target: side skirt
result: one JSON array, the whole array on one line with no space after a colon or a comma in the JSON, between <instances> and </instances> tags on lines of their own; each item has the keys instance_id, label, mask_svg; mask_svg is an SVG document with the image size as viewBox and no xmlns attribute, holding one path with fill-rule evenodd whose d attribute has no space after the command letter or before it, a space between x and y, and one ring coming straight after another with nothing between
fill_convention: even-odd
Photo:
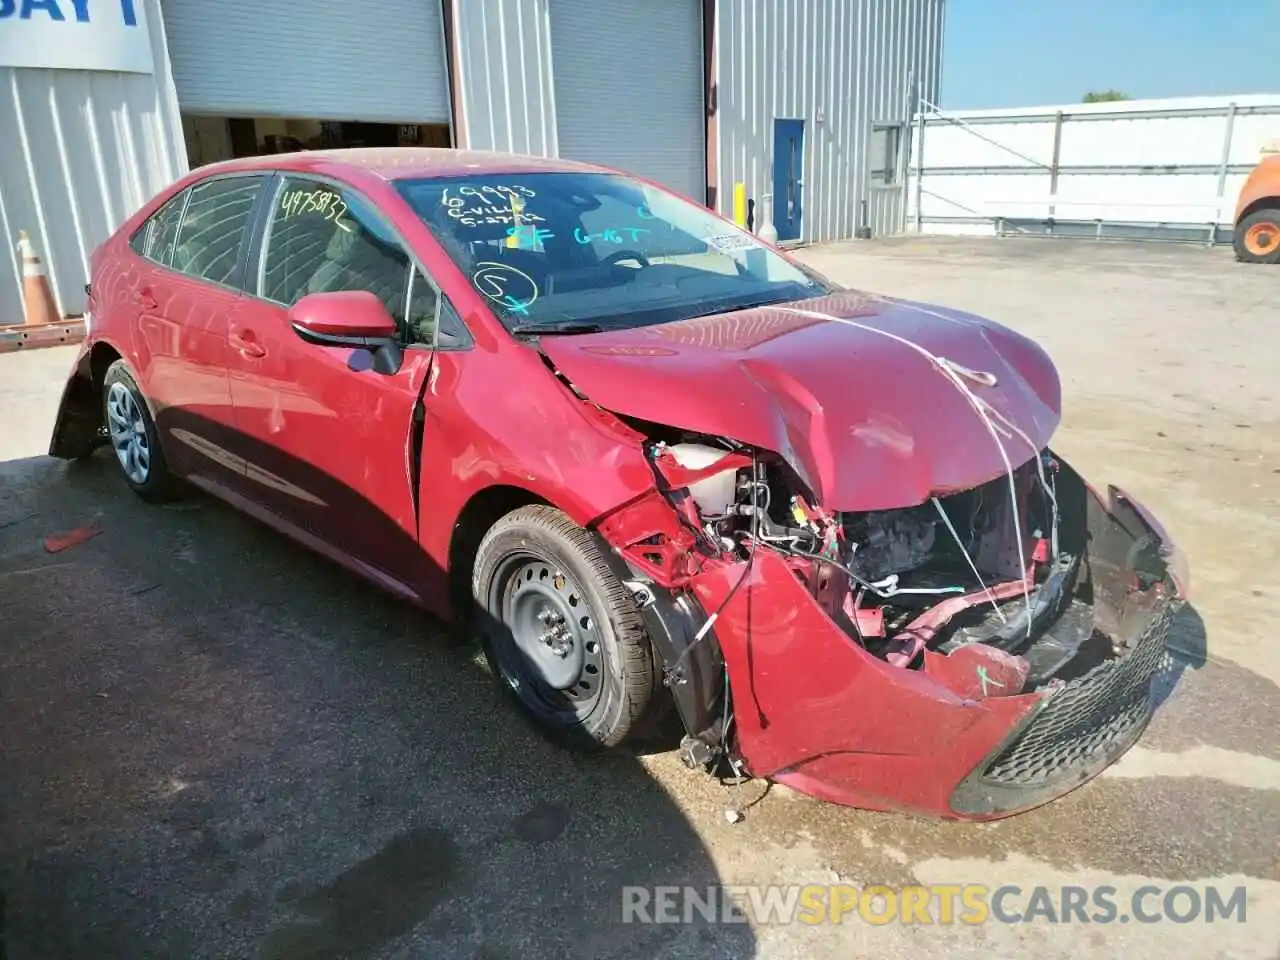
<instances>
[{"instance_id":1,"label":"side skirt","mask_svg":"<svg viewBox=\"0 0 1280 960\"><path fill-rule=\"evenodd\" d=\"M374 567L334 547L325 541L219 483L197 475L186 475L183 480L226 503L235 509L272 528L313 551L398 597L420 606L425 602L412 587Z\"/></svg>"}]
</instances>

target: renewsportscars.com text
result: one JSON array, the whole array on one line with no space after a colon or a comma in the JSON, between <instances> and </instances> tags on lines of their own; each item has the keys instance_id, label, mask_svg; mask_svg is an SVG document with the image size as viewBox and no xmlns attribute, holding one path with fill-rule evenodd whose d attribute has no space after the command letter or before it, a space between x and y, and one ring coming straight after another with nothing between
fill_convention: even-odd
<instances>
[{"instance_id":1,"label":"renewsportscars.com text","mask_svg":"<svg viewBox=\"0 0 1280 960\"><path fill-rule=\"evenodd\" d=\"M1245 887L1221 888L1211 885L1143 886L1123 895L1113 886L1043 886L934 884L898 887L831 885L682 887L678 886L628 887L622 888L622 923L671 924L698 922L813 925L845 923L939 925L1023 924L1200 923L1246 923L1248 894Z\"/></svg>"}]
</instances>

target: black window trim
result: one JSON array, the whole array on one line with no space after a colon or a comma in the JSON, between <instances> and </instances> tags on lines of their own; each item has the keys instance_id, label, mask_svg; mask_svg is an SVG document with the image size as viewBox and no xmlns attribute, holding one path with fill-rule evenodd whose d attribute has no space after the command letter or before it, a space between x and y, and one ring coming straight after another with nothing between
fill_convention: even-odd
<instances>
[{"instance_id":1,"label":"black window trim","mask_svg":"<svg viewBox=\"0 0 1280 960\"><path fill-rule=\"evenodd\" d=\"M182 200L181 207L175 232L175 248L177 231L186 215L186 211L193 185L187 187L167 199L148 216L134 233L130 236L129 243L130 247L136 255L149 262L166 269L173 270L172 265L153 257L148 253L140 253L133 247L133 243L139 234L145 234L144 249L149 249L151 242L150 232L160 214L172 203L179 199Z\"/></svg>"},{"instance_id":2,"label":"black window trim","mask_svg":"<svg viewBox=\"0 0 1280 960\"><path fill-rule=\"evenodd\" d=\"M171 265L144 254L134 253L146 261L180 277L233 293L244 293L245 259L253 237L252 231L267 187L272 179L273 172L268 170L246 170L214 173L190 183L180 194L175 194L159 206L138 230L149 229L154 219L166 206L180 195L184 196L181 213L175 235L175 244L185 222L192 194L199 187L219 180L256 178L262 181L262 185L247 218L239 241L237 261L230 278L229 284L177 270ZM130 236L131 243L139 231Z\"/></svg>"},{"instance_id":3,"label":"black window trim","mask_svg":"<svg viewBox=\"0 0 1280 960\"><path fill-rule=\"evenodd\" d=\"M414 285L413 272L419 272L436 293L435 340L433 344L403 344L404 349L420 349L450 351L470 350L474 345L474 338L456 308L451 308L463 334L455 343L441 344L440 337L442 312L447 296L438 282L422 264L412 247L376 203L362 191L348 182L332 177L307 171L276 170L263 195L270 194L270 201L261 205L252 221L254 231L244 263L244 295L287 311L291 306L262 294L265 271L265 261L273 215L286 180L291 179L314 182L353 194L374 214L408 258L410 275L406 290L405 312L406 318Z\"/></svg>"}]
</instances>

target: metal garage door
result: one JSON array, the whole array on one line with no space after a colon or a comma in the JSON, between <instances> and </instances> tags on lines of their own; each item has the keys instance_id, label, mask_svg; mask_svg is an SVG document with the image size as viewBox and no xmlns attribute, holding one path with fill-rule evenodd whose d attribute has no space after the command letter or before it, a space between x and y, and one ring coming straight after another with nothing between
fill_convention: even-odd
<instances>
[{"instance_id":1,"label":"metal garage door","mask_svg":"<svg viewBox=\"0 0 1280 960\"><path fill-rule=\"evenodd\" d=\"M239 117L263 116L396 123L448 123L450 114L440 3L436 0L380 0L353 4L347 0L161 0L179 106L186 113Z\"/></svg>"},{"instance_id":2,"label":"metal garage door","mask_svg":"<svg viewBox=\"0 0 1280 960\"><path fill-rule=\"evenodd\" d=\"M703 94L702 0L550 0L550 25L559 153L562 157L606 164L652 178L702 203L706 198L705 121Z\"/></svg>"}]
</instances>

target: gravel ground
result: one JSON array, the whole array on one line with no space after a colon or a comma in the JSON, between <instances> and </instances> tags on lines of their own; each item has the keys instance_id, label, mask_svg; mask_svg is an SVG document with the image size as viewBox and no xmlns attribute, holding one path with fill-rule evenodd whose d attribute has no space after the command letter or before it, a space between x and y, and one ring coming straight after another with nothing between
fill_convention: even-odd
<instances>
[{"instance_id":1,"label":"gravel ground","mask_svg":"<svg viewBox=\"0 0 1280 960\"><path fill-rule=\"evenodd\" d=\"M726 787L683 769L671 754L580 760L546 745L500 703L484 670L449 628L378 593L219 504L196 498L177 509L147 507L125 491L106 455L72 466L42 456L71 350L62 347L0 357L0 886L7 898L10 958L213 958L864 957L1280 957L1280 652L1272 628L1280 610L1270 566L1280 549L1280 425L1276 413L1280 271L1236 265L1223 250L1029 240L908 240L816 247L801 256L834 277L859 287L982 312L1040 339L1062 367L1067 410L1055 448L1091 477L1124 485L1159 514L1190 556L1194 602L1174 635L1181 668L1144 740L1112 771L1056 804L992 826L943 824L827 806L778 788ZM838 924L620 924L622 886L813 883L1113 885L1120 903L1141 885L1248 888L1246 923L902 925ZM102 534L62 554L45 554L41 537L92 522ZM723 810L750 805L742 823L728 824Z\"/></svg>"}]
</instances>

